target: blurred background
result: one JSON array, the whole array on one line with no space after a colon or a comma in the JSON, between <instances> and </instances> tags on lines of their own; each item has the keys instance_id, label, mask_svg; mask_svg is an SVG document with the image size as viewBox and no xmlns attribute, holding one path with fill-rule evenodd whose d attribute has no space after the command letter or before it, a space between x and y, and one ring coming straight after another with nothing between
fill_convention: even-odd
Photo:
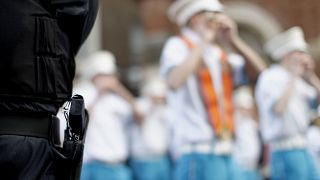
<instances>
[{"instance_id":1,"label":"blurred background","mask_svg":"<svg viewBox=\"0 0 320 180\"><path fill-rule=\"evenodd\" d=\"M115 54L120 71L121 79L132 92L136 93L144 78L148 76L148 73L153 73L158 65L160 53L164 43L169 36L177 32L177 28L169 21L166 14L167 8L173 0L100 0L100 13L93 31L78 57L80 63L90 53L100 49L104 49L109 50ZM320 2L316 0L226 0L221 0L225 6L226 13L234 19L238 24L240 34L245 41L258 52L269 62L269 58L263 52L262 47L266 40L285 29L294 26L301 26L305 33L306 39L310 45L311 53L317 61L319 70L320 50L320 23L318 22L320 18Z\"/></svg>"}]
</instances>

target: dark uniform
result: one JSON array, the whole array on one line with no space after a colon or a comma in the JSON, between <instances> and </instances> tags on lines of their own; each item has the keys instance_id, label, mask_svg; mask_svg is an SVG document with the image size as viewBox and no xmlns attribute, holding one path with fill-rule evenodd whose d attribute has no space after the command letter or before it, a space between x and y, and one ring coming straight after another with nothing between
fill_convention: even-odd
<instances>
[{"instance_id":1,"label":"dark uniform","mask_svg":"<svg viewBox=\"0 0 320 180\"><path fill-rule=\"evenodd\" d=\"M59 167L55 162L56 158L49 140L51 136L51 117L57 113L60 106L72 96L72 81L74 77L75 69L74 57L91 30L97 13L97 0L0 0L0 114L0 179L26 179L30 180L43 179L58 179ZM59 179L63 179L60 173Z\"/></svg>"}]
</instances>

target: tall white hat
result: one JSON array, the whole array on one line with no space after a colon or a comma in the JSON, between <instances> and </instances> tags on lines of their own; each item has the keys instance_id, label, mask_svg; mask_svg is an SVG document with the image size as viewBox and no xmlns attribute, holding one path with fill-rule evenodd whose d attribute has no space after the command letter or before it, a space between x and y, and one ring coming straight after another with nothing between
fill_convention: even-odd
<instances>
[{"instance_id":1,"label":"tall white hat","mask_svg":"<svg viewBox=\"0 0 320 180\"><path fill-rule=\"evenodd\" d=\"M107 51L98 51L89 56L86 63L86 67L83 67L83 75L87 78L89 79L94 77L95 75L102 74L111 75L116 73L117 69L114 56L111 52Z\"/></svg>"},{"instance_id":2,"label":"tall white hat","mask_svg":"<svg viewBox=\"0 0 320 180\"><path fill-rule=\"evenodd\" d=\"M217 0L177 0L169 7L168 14L169 18L172 22L176 23L180 26L184 26L192 16L202 11L221 12L223 11L223 5Z\"/></svg>"},{"instance_id":3,"label":"tall white hat","mask_svg":"<svg viewBox=\"0 0 320 180\"><path fill-rule=\"evenodd\" d=\"M293 27L286 31L274 37L265 44L265 51L276 61L280 60L284 57L283 56L293 51L300 51L307 52L308 46L306 42L305 42L303 30L299 27L295 26L297 27Z\"/></svg>"}]
</instances>

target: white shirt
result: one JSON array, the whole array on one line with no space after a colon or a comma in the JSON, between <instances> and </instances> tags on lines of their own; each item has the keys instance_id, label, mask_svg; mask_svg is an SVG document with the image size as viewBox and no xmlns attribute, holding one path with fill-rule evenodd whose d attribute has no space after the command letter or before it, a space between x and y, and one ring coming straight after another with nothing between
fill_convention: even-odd
<instances>
[{"instance_id":1,"label":"white shirt","mask_svg":"<svg viewBox=\"0 0 320 180\"><path fill-rule=\"evenodd\" d=\"M169 137L168 130L166 122L166 109L167 109L165 105L154 105L150 99L145 97L137 100L137 108L143 113L144 117L144 121L142 125L137 125L136 123L132 123L129 129L129 133L131 148L130 146L131 151L131 155L135 158L140 159L151 158L159 156L165 155L168 149Z\"/></svg>"},{"instance_id":2,"label":"white shirt","mask_svg":"<svg viewBox=\"0 0 320 180\"><path fill-rule=\"evenodd\" d=\"M275 113L274 106L282 96L292 78L289 72L280 65L272 65L271 67L263 72L259 78L256 89L256 98L260 116L261 120L261 130L263 139L267 142L273 142L285 139L299 135L303 136L308 126L311 117L309 117L310 113L309 100L316 97L316 90L304 81L305 80L300 79L296 80L293 89L291 96L284 113L280 114Z\"/></svg>"},{"instance_id":3,"label":"white shirt","mask_svg":"<svg viewBox=\"0 0 320 180\"><path fill-rule=\"evenodd\" d=\"M193 95L200 93L196 84L192 91L186 84L176 90L170 90L167 94L168 105L170 110L171 123L172 139L172 147L174 156L179 156L179 148L186 144L198 142L212 142L214 137L212 129L206 117L206 113L196 108L194 104L194 99L192 99ZM190 52L190 50L186 43L180 37L176 36L169 39L165 45L161 57L160 68L160 72L163 77L167 78L168 73L175 67L183 63L187 58ZM214 69L213 76L216 92L220 94L222 93L221 67L220 62L220 58L221 48L211 45L204 50L203 57L207 62L210 62L210 66ZM199 42L200 40L199 36L190 29L186 28L182 30L183 36L187 38L195 44ZM189 76L188 81L195 77ZM203 106L203 102L197 104Z\"/></svg>"},{"instance_id":4,"label":"white shirt","mask_svg":"<svg viewBox=\"0 0 320 180\"><path fill-rule=\"evenodd\" d=\"M86 143L84 151L84 162L97 161L101 161L107 163L121 163L127 159L129 150L128 145L128 138L126 133L126 129L131 117L132 113L129 104L123 99L119 96L115 94L109 93L97 98L97 92L91 83L86 84L88 85L82 85L83 89L74 90L77 93L82 94L87 103L87 107L91 106L90 119L86 139Z\"/></svg>"},{"instance_id":5,"label":"white shirt","mask_svg":"<svg viewBox=\"0 0 320 180\"><path fill-rule=\"evenodd\" d=\"M320 140L319 142L320 136L320 127L314 126L310 126L307 133L307 147L309 151L315 160L318 164L319 166L320 164Z\"/></svg>"},{"instance_id":6,"label":"white shirt","mask_svg":"<svg viewBox=\"0 0 320 180\"><path fill-rule=\"evenodd\" d=\"M260 143L258 131L258 125L256 121L251 117L235 112L235 123L236 129L235 133L236 139L235 144L234 155L235 159L239 165L247 169L255 170L257 167L259 159L261 147L260 149Z\"/></svg>"}]
</instances>

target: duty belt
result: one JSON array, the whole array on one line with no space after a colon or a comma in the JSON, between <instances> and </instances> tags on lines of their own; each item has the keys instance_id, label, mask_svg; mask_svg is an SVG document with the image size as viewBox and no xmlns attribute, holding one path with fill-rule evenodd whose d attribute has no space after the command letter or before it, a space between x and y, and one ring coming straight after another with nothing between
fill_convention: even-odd
<instances>
[{"instance_id":1,"label":"duty belt","mask_svg":"<svg viewBox=\"0 0 320 180\"><path fill-rule=\"evenodd\" d=\"M52 119L51 115L0 115L0 135L13 135L30 136L44 138L48 138L49 136L50 129L51 123L51 119Z\"/></svg>"}]
</instances>

